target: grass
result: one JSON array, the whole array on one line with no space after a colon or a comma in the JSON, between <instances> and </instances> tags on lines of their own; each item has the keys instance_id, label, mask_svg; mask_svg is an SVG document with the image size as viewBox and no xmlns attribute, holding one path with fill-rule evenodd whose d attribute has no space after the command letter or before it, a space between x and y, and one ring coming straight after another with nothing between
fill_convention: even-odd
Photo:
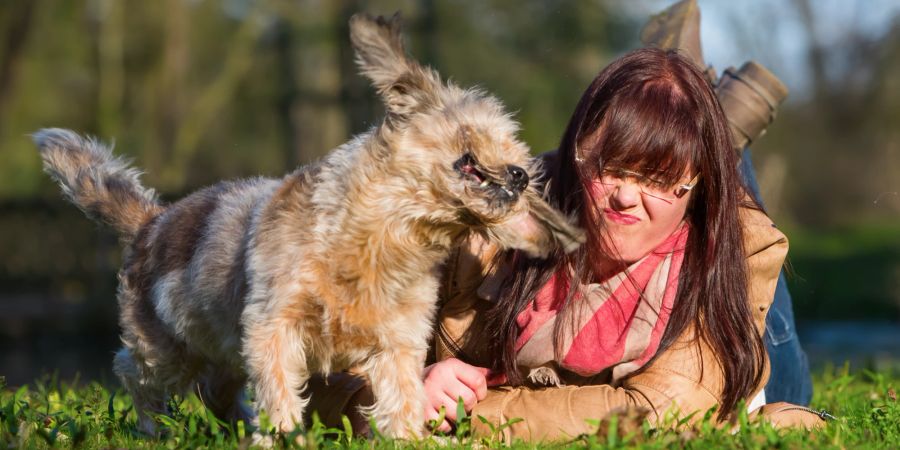
<instances>
[{"instance_id":1,"label":"grass","mask_svg":"<svg viewBox=\"0 0 900 450\"><path fill-rule=\"evenodd\" d=\"M95 382L79 387L57 382L50 377L14 390L0 385L0 448L251 448L251 428L240 423L235 430L218 421L205 410L195 396L172 401L173 415L161 418L168 431L164 438L148 438L135 431L135 418L130 399L120 391L111 391ZM777 430L765 423L749 421L745 415L737 419L740 426L736 432L715 427L707 419L691 427L683 426L678 429L652 429L647 422L632 428L614 419L597 424L601 432L560 442L536 444L517 442L512 447L521 448L547 447L552 448L578 447L619 449L710 448L900 448L900 405L896 392L900 387L900 375L867 371L851 374L846 366L838 369L830 368L814 377L816 391L812 407L826 409L839 418L820 430ZM464 422L456 436L448 438L430 438L417 442L393 441L377 436L369 440L354 437L348 423L341 429L327 429L318 423L305 432L305 448L418 448L451 445L464 448L499 447L503 445L495 438L477 438L467 435L468 424ZM276 447L300 448L293 439L276 440Z\"/></svg>"}]
</instances>

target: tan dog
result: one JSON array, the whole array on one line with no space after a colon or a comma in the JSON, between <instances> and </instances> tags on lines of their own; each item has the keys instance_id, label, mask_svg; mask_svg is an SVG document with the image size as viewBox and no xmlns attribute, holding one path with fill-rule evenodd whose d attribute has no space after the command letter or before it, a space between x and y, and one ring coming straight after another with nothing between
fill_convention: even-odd
<instances>
[{"instance_id":1,"label":"tan dog","mask_svg":"<svg viewBox=\"0 0 900 450\"><path fill-rule=\"evenodd\" d=\"M526 147L516 137L517 125L495 99L481 92L443 84L436 73L405 57L397 17L388 20L357 16L351 19L351 37L362 72L371 79L388 109L384 122L331 152L324 160L279 179L257 179L218 183L169 206L160 205L153 192L140 186L137 173L99 143L56 128L34 134L48 173L61 184L65 195L88 214L117 228L128 246L118 294L124 348L115 355L115 371L133 398L143 431L156 431L151 413L164 413L168 396L198 385L203 400L221 419L252 419L242 407L242 393L248 379L255 392L256 404L282 432L302 422L306 400L299 395L312 371L329 372L357 365L369 376L377 400L371 411L379 430L390 436L418 436L424 424L424 397L421 375L434 317L439 266L455 244L473 231L505 247L522 249L535 256L545 255L559 245L569 251L583 242L582 234L542 200L532 180L538 174Z\"/></svg>"}]
</instances>

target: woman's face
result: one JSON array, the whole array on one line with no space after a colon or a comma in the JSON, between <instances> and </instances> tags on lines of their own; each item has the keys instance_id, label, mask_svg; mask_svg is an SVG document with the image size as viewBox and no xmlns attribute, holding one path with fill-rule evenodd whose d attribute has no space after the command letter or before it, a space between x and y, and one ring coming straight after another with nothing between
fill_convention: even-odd
<instances>
[{"instance_id":1,"label":"woman's face","mask_svg":"<svg viewBox=\"0 0 900 450\"><path fill-rule=\"evenodd\" d=\"M610 253L610 258L629 264L642 258L659 245L676 230L685 216L691 195L690 191L680 187L697 181L690 174L683 176L675 187L664 187L653 183L652 180L636 172L612 169L606 171L591 183L591 197L595 199L593 210L603 227L602 232L604 246Z\"/></svg>"}]
</instances>

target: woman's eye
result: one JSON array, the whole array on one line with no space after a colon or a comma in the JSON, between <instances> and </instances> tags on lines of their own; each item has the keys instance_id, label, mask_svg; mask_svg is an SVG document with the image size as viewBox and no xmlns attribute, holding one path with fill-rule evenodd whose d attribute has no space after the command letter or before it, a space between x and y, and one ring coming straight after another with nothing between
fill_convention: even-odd
<instances>
[{"instance_id":1,"label":"woman's eye","mask_svg":"<svg viewBox=\"0 0 900 450\"><path fill-rule=\"evenodd\" d=\"M646 186L655 190L666 190L671 186L661 181L648 178L645 177L642 181Z\"/></svg>"}]
</instances>

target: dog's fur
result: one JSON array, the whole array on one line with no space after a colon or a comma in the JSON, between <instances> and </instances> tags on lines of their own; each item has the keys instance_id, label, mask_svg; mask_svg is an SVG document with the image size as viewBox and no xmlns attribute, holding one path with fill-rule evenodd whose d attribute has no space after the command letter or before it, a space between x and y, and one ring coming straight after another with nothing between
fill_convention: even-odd
<instances>
[{"instance_id":1,"label":"dog's fur","mask_svg":"<svg viewBox=\"0 0 900 450\"><path fill-rule=\"evenodd\" d=\"M246 381L254 388L257 408L266 410L277 429L287 432L303 419L306 400L299 395L312 371L328 372L357 365L368 375L377 401L369 412L382 432L392 436L413 436L422 431L424 406L421 372L432 328L440 262L471 231L503 246L542 256L559 247L570 250L584 241L580 232L541 199L534 181L537 169L525 146L516 137L517 126L498 101L480 91L443 84L436 73L405 57L398 20L357 16L351 19L351 37L362 72L370 78L387 106L384 122L333 151L322 162L300 169L282 179L257 179L219 183L166 207L138 183L138 173L96 141L59 129L42 130L34 135L48 173L61 184L65 195L92 217L114 226L127 245L118 294L123 346L114 359L115 371L134 400L143 431L155 431L152 413L164 413L168 396L196 385L204 402L222 419L253 419L241 404Z\"/></svg>"}]
</instances>

